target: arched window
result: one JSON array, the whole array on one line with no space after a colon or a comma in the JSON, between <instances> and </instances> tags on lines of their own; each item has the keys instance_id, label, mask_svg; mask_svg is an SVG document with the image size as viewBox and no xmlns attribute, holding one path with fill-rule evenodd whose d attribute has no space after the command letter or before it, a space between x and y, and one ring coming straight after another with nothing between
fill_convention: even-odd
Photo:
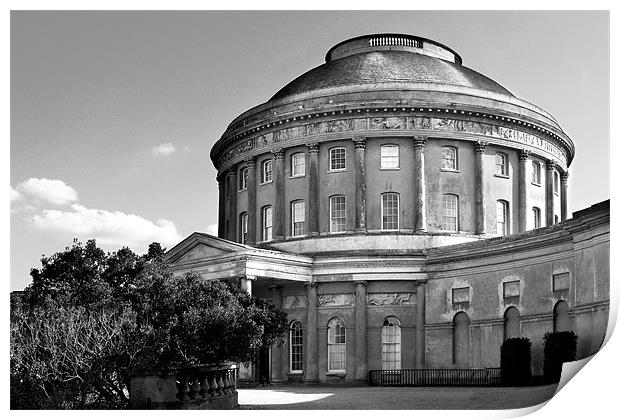
<instances>
[{"instance_id":1,"label":"arched window","mask_svg":"<svg viewBox=\"0 0 620 420\"><path fill-rule=\"evenodd\" d=\"M290 366L290 373L302 373L303 369L303 332L302 325L300 321L293 321L290 326L289 352Z\"/></svg>"},{"instance_id":2,"label":"arched window","mask_svg":"<svg viewBox=\"0 0 620 420\"><path fill-rule=\"evenodd\" d=\"M305 153L296 153L291 156L291 177L297 177L305 175Z\"/></svg>"},{"instance_id":3,"label":"arched window","mask_svg":"<svg viewBox=\"0 0 620 420\"><path fill-rule=\"evenodd\" d=\"M262 165L261 178L261 183L265 183L272 182L272 160L270 159L266 159L268 160L263 161Z\"/></svg>"},{"instance_id":4,"label":"arched window","mask_svg":"<svg viewBox=\"0 0 620 420\"><path fill-rule=\"evenodd\" d=\"M381 145L381 169L399 169L399 145Z\"/></svg>"},{"instance_id":5,"label":"arched window","mask_svg":"<svg viewBox=\"0 0 620 420\"><path fill-rule=\"evenodd\" d=\"M458 312L453 319L453 362L457 367L467 367L469 364L469 316L464 312Z\"/></svg>"},{"instance_id":6,"label":"arched window","mask_svg":"<svg viewBox=\"0 0 620 420\"><path fill-rule=\"evenodd\" d=\"M305 202L302 200L299 200L291 202L291 232L292 236L300 236L305 235Z\"/></svg>"},{"instance_id":7,"label":"arched window","mask_svg":"<svg viewBox=\"0 0 620 420\"><path fill-rule=\"evenodd\" d=\"M337 147L329 150L329 171L342 171L346 170L346 148L342 147Z\"/></svg>"},{"instance_id":8,"label":"arched window","mask_svg":"<svg viewBox=\"0 0 620 420\"><path fill-rule=\"evenodd\" d=\"M384 320L382 330L382 370L392 370L401 368L401 335L400 322L396 317L390 316Z\"/></svg>"},{"instance_id":9,"label":"arched window","mask_svg":"<svg viewBox=\"0 0 620 420\"><path fill-rule=\"evenodd\" d=\"M505 311L504 318L504 340L509 338L520 337L520 325L519 312L517 308L512 306Z\"/></svg>"},{"instance_id":10,"label":"arched window","mask_svg":"<svg viewBox=\"0 0 620 420\"><path fill-rule=\"evenodd\" d=\"M272 206L266 206L262 208L262 240L267 241L272 240Z\"/></svg>"},{"instance_id":11,"label":"arched window","mask_svg":"<svg viewBox=\"0 0 620 420\"><path fill-rule=\"evenodd\" d=\"M382 195L381 208L382 230L399 230L399 193L384 193Z\"/></svg>"},{"instance_id":12,"label":"arched window","mask_svg":"<svg viewBox=\"0 0 620 420\"><path fill-rule=\"evenodd\" d=\"M536 229L541 227L541 212L540 208L534 206L532 210L533 212L534 228Z\"/></svg>"},{"instance_id":13,"label":"arched window","mask_svg":"<svg viewBox=\"0 0 620 420\"><path fill-rule=\"evenodd\" d=\"M510 233L509 218L509 209L508 202L503 200L498 200L496 204L496 226L498 235L507 235Z\"/></svg>"},{"instance_id":14,"label":"arched window","mask_svg":"<svg viewBox=\"0 0 620 420\"><path fill-rule=\"evenodd\" d=\"M248 213L243 211L240 215L239 220L239 234L240 238L239 239L241 244L246 244L247 242L248 230Z\"/></svg>"},{"instance_id":15,"label":"arched window","mask_svg":"<svg viewBox=\"0 0 620 420\"><path fill-rule=\"evenodd\" d=\"M345 324L343 320L339 318L334 318L329 321L327 330L328 354L328 372L342 372L346 371L346 335Z\"/></svg>"},{"instance_id":16,"label":"arched window","mask_svg":"<svg viewBox=\"0 0 620 420\"><path fill-rule=\"evenodd\" d=\"M346 216L345 195L337 195L331 197L329 202L330 206L330 232L342 232L346 231Z\"/></svg>"},{"instance_id":17,"label":"arched window","mask_svg":"<svg viewBox=\"0 0 620 420\"><path fill-rule=\"evenodd\" d=\"M498 175L507 176L509 175L508 168L508 158L506 154L502 153L496 153L496 168L495 173Z\"/></svg>"},{"instance_id":18,"label":"arched window","mask_svg":"<svg viewBox=\"0 0 620 420\"><path fill-rule=\"evenodd\" d=\"M459 212L458 201L458 196L451 194L443 194L443 230L450 231L458 231Z\"/></svg>"},{"instance_id":19,"label":"arched window","mask_svg":"<svg viewBox=\"0 0 620 420\"><path fill-rule=\"evenodd\" d=\"M563 300L559 300L556 304L554 308L553 319L553 332L569 331L571 329L570 326L568 311L569 310L567 302Z\"/></svg>"},{"instance_id":20,"label":"arched window","mask_svg":"<svg viewBox=\"0 0 620 420\"><path fill-rule=\"evenodd\" d=\"M442 169L447 170L451 170L455 171L458 169L457 154L457 149L453 147L448 147L446 146L441 148L442 154Z\"/></svg>"}]
</instances>

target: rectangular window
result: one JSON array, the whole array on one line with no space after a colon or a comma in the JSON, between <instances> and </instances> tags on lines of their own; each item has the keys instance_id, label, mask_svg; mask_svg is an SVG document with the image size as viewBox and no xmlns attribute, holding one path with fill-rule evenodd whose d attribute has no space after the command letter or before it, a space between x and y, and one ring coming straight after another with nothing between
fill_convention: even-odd
<instances>
[{"instance_id":1,"label":"rectangular window","mask_svg":"<svg viewBox=\"0 0 620 420\"><path fill-rule=\"evenodd\" d=\"M511 281L507 282L503 282L503 298L519 297L520 295L520 288L519 290L520 282L518 281Z\"/></svg>"},{"instance_id":2,"label":"rectangular window","mask_svg":"<svg viewBox=\"0 0 620 420\"><path fill-rule=\"evenodd\" d=\"M442 169L449 170L457 170L457 152L456 148L450 147L442 147Z\"/></svg>"},{"instance_id":3,"label":"rectangular window","mask_svg":"<svg viewBox=\"0 0 620 420\"><path fill-rule=\"evenodd\" d=\"M342 232L346 231L346 217L345 196L334 196L330 198L330 232Z\"/></svg>"},{"instance_id":4,"label":"rectangular window","mask_svg":"<svg viewBox=\"0 0 620 420\"><path fill-rule=\"evenodd\" d=\"M462 303L468 303L469 301L469 287L464 287L462 288L453 288L452 291L452 302L453 304Z\"/></svg>"},{"instance_id":5,"label":"rectangular window","mask_svg":"<svg viewBox=\"0 0 620 420\"><path fill-rule=\"evenodd\" d=\"M305 234L305 202L302 200L291 202L291 210L292 232L292 236L301 236Z\"/></svg>"},{"instance_id":6,"label":"rectangular window","mask_svg":"<svg viewBox=\"0 0 620 420\"><path fill-rule=\"evenodd\" d=\"M262 215L262 240L267 241L272 240L272 209L271 205L263 208Z\"/></svg>"},{"instance_id":7,"label":"rectangular window","mask_svg":"<svg viewBox=\"0 0 620 420\"><path fill-rule=\"evenodd\" d=\"M496 230L498 235L506 235L509 233L508 228L508 205L506 201L498 200L496 206Z\"/></svg>"},{"instance_id":8,"label":"rectangular window","mask_svg":"<svg viewBox=\"0 0 620 420\"><path fill-rule=\"evenodd\" d=\"M443 197L443 215L444 217L443 230L452 231L458 231L458 196L451 194L444 194Z\"/></svg>"},{"instance_id":9,"label":"rectangular window","mask_svg":"<svg viewBox=\"0 0 620 420\"><path fill-rule=\"evenodd\" d=\"M533 161L532 162L532 182L539 185L541 184L541 166L539 162Z\"/></svg>"},{"instance_id":10,"label":"rectangular window","mask_svg":"<svg viewBox=\"0 0 620 420\"><path fill-rule=\"evenodd\" d=\"M533 208L533 212L534 228L537 229L541 227L541 212L540 208L534 207Z\"/></svg>"},{"instance_id":11,"label":"rectangular window","mask_svg":"<svg viewBox=\"0 0 620 420\"><path fill-rule=\"evenodd\" d=\"M554 171L553 174L553 190L555 194L558 194L559 192L559 177L558 173Z\"/></svg>"},{"instance_id":12,"label":"rectangular window","mask_svg":"<svg viewBox=\"0 0 620 420\"><path fill-rule=\"evenodd\" d=\"M495 172L497 175L508 176L508 172L507 157L505 154L501 153L497 153L496 156L496 170Z\"/></svg>"},{"instance_id":13,"label":"rectangular window","mask_svg":"<svg viewBox=\"0 0 620 420\"><path fill-rule=\"evenodd\" d=\"M291 156L291 177L305 176L305 153L296 153Z\"/></svg>"},{"instance_id":14,"label":"rectangular window","mask_svg":"<svg viewBox=\"0 0 620 420\"><path fill-rule=\"evenodd\" d=\"M241 170L239 182L239 190L241 191L247 189L248 185L249 169L246 167Z\"/></svg>"},{"instance_id":15,"label":"rectangular window","mask_svg":"<svg viewBox=\"0 0 620 420\"><path fill-rule=\"evenodd\" d=\"M244 212L240 214L239 226L240 242L242 244L246 244L247 242L248 230L248 212Z\"/></svg>"},{"instance_id":16,"label":"rectangular window","mask_svg":"<svg viewBox=\"0 0 620 420\"><path fill-rule=\"evenodd\" d=\"M399 145L381 145L381 169L399 169Z\"/></svg>"},{"instance_id":17,"label":"rectangular window","mask_svg":"<svg viewBox=\"0 0 620 420\"><path fill-rule=\"evenodd\" d=\"M330 157L330 161L329 170L332 171L338 171L346 169L346 149L342 147L330 149L329 153Z\"/></svg>"},{"instance_id":18,"label":"rectangular window","mask_svg":"<svg viewBox=\"0 0 620 420\"><path fill-rule=\"evenodd\" d=\"M553 291L558 291L569 290L570 284L570 274L568 273L561 273L559 274L554 274L553 277Z\"/></svg>"},{"instance_id":19,"label":"rectangular window","mask_svg":"<svg viewBox=\"0 0 620 420\"><path fill-rule=\"evenodd\" d=\"M381 207L382 223L382 230L399 230L399 195L396 193L386 193L382 195L382 203Z\"/></svg>"},{"instance_id":20,"label":"rectangular window","mask_svg":"<svg viewBox=\"0 0 620 420\"><path fill-rule=\"evenodd\" d=\"M269 160L265 160L262 165L261 182L262 183L267 183L272 181L272 162L269 158Z\"/></svg>"}]
</instances>

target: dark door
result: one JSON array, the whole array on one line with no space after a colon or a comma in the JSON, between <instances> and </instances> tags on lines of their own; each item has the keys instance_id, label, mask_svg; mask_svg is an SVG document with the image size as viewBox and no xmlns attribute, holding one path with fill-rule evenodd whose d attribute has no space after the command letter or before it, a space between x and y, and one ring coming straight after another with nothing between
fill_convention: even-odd
<instances>
[{"instance_id":1,"label":"dark door","mask_svg":"<svg viewBox=\"0 0 620 420\"><path fill-rule=\"evenodd\" d=\"M258 379L258 383L265 384L270 383L270 349L267 347L262 347L259 352L258 372L259 374Z\"/></svg>"}]
</instances>

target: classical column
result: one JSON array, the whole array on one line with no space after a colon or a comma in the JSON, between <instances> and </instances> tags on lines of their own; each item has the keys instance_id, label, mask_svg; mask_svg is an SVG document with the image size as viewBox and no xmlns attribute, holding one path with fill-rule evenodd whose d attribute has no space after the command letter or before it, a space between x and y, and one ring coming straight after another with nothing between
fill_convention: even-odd
<instances>
[{"instance_id":1,"label":"classical column","mask_svg":"<svg viewBox=\"0 0 620 420\"><path fill-rule=\"evenodd\" d=\"M528 185L527 180L527 173L530 151L528 150L521 150L519 154L518 182L519 202L518 208L519 228L518 232L525 232L527 229L527 218L528 210L527 197L528 199L527 189Z\"/></svg>"},{"instance_id":2,"label":"classical column","mask_svg":"<svg viewBox=\"0 0 620 420\"><path fill-rule=\"evenodd\" d=\"M560 190L561 196L561 220L564 221L568 218L567 209L567 195L568 179L569 173L564 171L561 176L561 192Z\"/></svg>"},{"instance_id":3,"label":"classical column","mask_svg":"<svg viewBox=\"0 0 620 420\"><path fill-rule=\"evenodd\" d=\"M283 376L282 355L283 351L282 347L277 345L273 345L271 349L271 379L273 383L279 383L283 382ZM282 310L282 287L274 285L269 287L269 289L271 292L272 299L272 303L276 309Z\"/></svg>"},{"instance_id":4,"label":"classical column","mask_svg":"<svg viewBox=\"0 0 620 420\"><path fill-rule=\"evenodd\" d=\"M484 156L487 143L485 142L476 142L474 145L474 153L475 157L474 162L474 182L476 226L476 234L486 234L486 218L485 195L485 175Z\"/></svg>"},{"instance_id":5,"label":"classical column","mask_svg":"<svg viewBox=\"0 0 620 420\"><path fill-rule=\"evenodd\" d=\"M425 182L425 168L424 149L426 144L427 138L426 136L414 136L414 146L416 182L415 211L416 218L415 223L415 232L426 232L427 228L426 223L426 205Z\"/></svg>"},{"instance_id":6,"label":"classical column","mask_svg":"<svg viewBox=\"0 0 620 420\"><path fill-rule=\"evenodd\" d=\"M248 178L247 180L248 196L247 210L248 214L248 233L247 244L253 246L256 244L257 232L260 224L257 220L256 197L256 176L255 157L251 157L245 160L248 170Z\"/></svg>"},{"instance_id":7,"label":"classical column","mask_svg":"<svg viewBox=\"0 0 620 420\"><path fill-rule=\"evenodd\" d=\"M286 204L284 190L284 179L285 175L284 168L284 154L282 149L277 149L271 152L274 154L274 182L275 190L273 210L273 220L272 218L274 239L281 239L286 235L285 231L286 213Z\"/></svg>"},{"instance_id":8,"label":"classical column","mask_svg":"<svg viewBox=\"0 0 620 420\"><path fill-rule=\"evenodd\" d=\"M224 238L225 234L225 213L226 205L225 188L225 184L226 174L219 174L217 177L219 192L218 215L218 238Z\"/></svg>"},{"instance_id":9,"label":"classical column","mask_svg":"<svg viewBox=\"0 0 620 420\"><path fill-rule=\"evenodd\" d=\"M554 198L553 183L554 173L556 165L555 161L551 160L546 163L546 193L545 191L546 199L546 225L550 226L554 224Z\"/></svg>"},{"instance_id":10,"label":"classical column","mask_svg":"<svg viewBox=\"0 0 620 420\"><path fill-rule=\"evenodd\" d=\"M355 281L355 368L355 381L361 383L368 383L367 372L367 325L366 302L366 293L367 281Z\"/></svg>"},{"instance_id":11,"label":"classical column","mask_svg":"<svg viewBox=\"0 0 620 420\"><path fill-rule=\"evenodd\" d=\"M309 282L305 284L307 296L307 324L305 332L305 351L304 382L309 384L318 383L318 336L317 332L318 324L317 301L317 283L313 282Z\"/></svg>"},{"instance_id":12,"label":"classical column","mask_svg":"<svg viewBox=\"0 0 620 420\"><path fill-rule=\"evenodd\" d=\"M253 276L247 276L247 275L239 278L239 286L241 291L245 292L251 296L252 294L252 283L256 278Z\"/></svg>"},{"instance_id":13,"label":"classical column","mask_svg":"<svg viewBox=\"0 0 620 420\"><path fill-rule=\"evenodd\" d=\"M365 160L366 137L355 136L353 139L355 151L355 161L356 175L355 179L356 183L356 215L355 230L359 232L366 232L366 183Z\"/></svg>"},{"instance_id":14,"label":"classical column","mask_svg":"<svg viewBox=\"0 0 620 420\"><path fill-rule=\"evenodd\" d=\"M306 145L308 149L309 160L308 183L308 233L313 236L319 235L319 207L318 184L318 157L319 143L312 143Z\"/></svg>"},{"instance_id":15,"label":"classical column","mask_svg":"<svg viewBox=\"0 0 620 420\"><path fill-rule=\"evenodd\" d=\"M416 292L416 350L415 363L416 369L421 369L425 368L425 291L425 283L418 282Z\"/></svg>"},{"instance_id":16,"label":"classical column","mask_svg":"<svg viewBox=\"0 0 620 420\"><path fill-rule=\"evenodd\" d=\"M229 223L229 230L227 234L227 239L237 242L239 241L237 234L238 217L237 212L237 190L238 192L237 183L237 166L230 167L229 176L229 211L228 215Z\"/></svg>"}]
</instances>

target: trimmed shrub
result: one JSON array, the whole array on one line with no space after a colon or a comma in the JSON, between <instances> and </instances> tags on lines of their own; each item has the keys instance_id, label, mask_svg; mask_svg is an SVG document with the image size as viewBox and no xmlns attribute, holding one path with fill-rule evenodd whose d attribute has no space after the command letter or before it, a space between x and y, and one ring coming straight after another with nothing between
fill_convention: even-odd
<instances>
[{"instance_id":1,"label":"trimmed shrub","mask_svg":"<svg viewBox=\"0 0 620 420\"><path fill-rule=\"evenodd\" d=\"M531 379L531 343L528 338L520 337L515 338L510 338L504 341L501 347L501 360L500 364L501 372L501 384L507 386L519 386L528 385Z\"/></svg>"},{"instance_id":2,"label":"trimmed shrub","mask_svg":"<svg viewBox=\"0 0 620 420\"><path fill-rule=\"evenodd\" d=\"M561 332L549 332L544 335L544 365L543 370L545 383L556 383L560 380L563 362L575 361L578 336L572 331L565 331Z\"/></svg>"}]
</instances>

